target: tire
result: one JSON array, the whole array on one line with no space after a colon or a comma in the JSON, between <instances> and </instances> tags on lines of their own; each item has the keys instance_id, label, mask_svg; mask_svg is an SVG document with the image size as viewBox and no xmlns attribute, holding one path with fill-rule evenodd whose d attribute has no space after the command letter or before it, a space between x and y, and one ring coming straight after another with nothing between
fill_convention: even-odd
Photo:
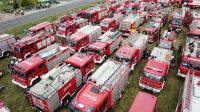
<instances>
[{"instance_id":1,"label":"tire","mask_svg":"<svg viewBox=\"0 0 200 112\"><path fill-rule=\"evenodd\" d=\"M10 52L9 51L5 51L3 54L4 57L6 57L10 56Z\"/></svg>"},{"instance_id":2,"label":"tire","mask_svg":"<svg viewBox=\"0 0 200 112\"><path fill-rule=\"evenodd\" d=\"M68 105L70 100L70 96L68 95L63 99L62 106L65 107Z\"/></svg>"}]
</instances>

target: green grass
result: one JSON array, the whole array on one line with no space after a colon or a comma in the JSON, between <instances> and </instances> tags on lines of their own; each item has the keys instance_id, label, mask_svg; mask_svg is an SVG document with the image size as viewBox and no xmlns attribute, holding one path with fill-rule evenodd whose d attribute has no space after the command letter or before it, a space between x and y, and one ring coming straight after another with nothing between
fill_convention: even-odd
<instances>
[{"instance_id":1,"label":"green grass","mask_svg":"<svg viewBox=\"0 0 200 112\"><path fill-rule=\"evenodd\" d=\"M29 105L27 100L24 96L24 94L23 89L20 88L11 83L11 77L9 72L7 69L7 65L9 62L9 58L5 58L0 60L0 70L2 70L4 74L4 75L0 80L0 84L6 85L6 88L2 91L0 91L0 99L4 101L6 105L10 108L12 112L33 112L33 110ZM156 110L156 112L174 112L176 107L179 94L179 91L183 84L183 80L177 78L176 74L178 69L176 65L175 67L171 67L170 69L164 89L159 93L154 95L158 97L158 102ZM124 95L123 93L122 99L119 100L112 111L115 112L127 112L138 91L144 91L153 94L152 92L145 90L141 90L139 87L139 79L141 72L143 69L147 61L146 59L142 59L138 65L136 67L134 71L129 77L129 84L125 90ZM36 24L46 20L51 21L55 20L58 16L62 15L64 13L57 15L53 16L24 25L18 27L11 30L5 32L12 33L18 35L22 33L23 33L22 30ZM184 43L185 41L186 36L188 28L189 27L185 27L176 40L175 48L175 52L177 52L177 49L179 45ZM166 29L168 28L169 23L166 23L162 28L162 32ZM156 47L156 43L155 42L151 44L149 44L149 48L152 49L155 45ZM80 8L86 8L89 6L84 6ZM62 109L63 112L66 109ZM99 65L96 66L99 67ZM68 13L70 12L69 10ZM144 107L145 109L145 104Z\"/></svg>"},{"instance_id":2,"label":"green grass","mask_svg":"<svg viewBox=\"0 0 200 112\"><path fill-rule=\"evenodd\" d=\"M9 4L0 4L0 12L5 12L5 10L13 10L13 6Z\"/></svg>"}]
</instances>

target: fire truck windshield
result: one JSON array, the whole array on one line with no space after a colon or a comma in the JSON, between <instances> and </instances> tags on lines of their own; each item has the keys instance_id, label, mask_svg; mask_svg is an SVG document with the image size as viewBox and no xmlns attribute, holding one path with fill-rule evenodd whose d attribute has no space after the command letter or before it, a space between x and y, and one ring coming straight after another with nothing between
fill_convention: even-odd
<instances>
[{"instance_id":1,"label":"fire truck windshield","mask_svg":"<svg viewBox=\"0 0 200 112\"><path fill-rule=\"evenodd\" d=\"M88 51L89 53L94 54L100 54L102 52L100 50L96 49L89 48Z\"/></svg>"},{"instance_id":2,"label":"fire truck windshield","mask_svg":"<svg viewBox=\"0 0 200 112\"><path fill-rule=\"evenodd\" d=\"M120 56L116 56L116 60L120 62L130 63L131 61L132 60L125 57Z\"/></svg>"},{"instance_id":3,"label":"fire truck windshield","mask_svg":"<svg viewBox=\"0 0 200 112\"><path fill-rule=\"evenodd\" d=\"M68 29L66 27L60 26L59 25L58 30L62 31L66 31Z\"/></svg>"},{"instance_id":4,"label":"fire truck windshield","mask_svg":"<svg viewBox=\"0 0 200 112\"><path fill-rule=\"evenodd\" d=\"M159 81L163 78L162 77L148 72L143 72L144 77L148 78L152 80Z\"/></svg>"},{"instance_id":5,"label":"fire truck windshield","mask_svg":"<svg viewBox=\"0 0 200 112\"><path fill-rule=\"evenodd\" d=\"M180 18L173 18L172 23L172 24L177 25L178 25L182 24L182 19Z\"/></svg>"},{"instance_id":6,"label":"fire truck windshield","mask_svg":"<svg viewBox=\"0 0 200 112\"><path fill-rule=\"evenodd\" d=\"M124 23L120 24L120 25L119 29L124 30L129 30L131 26L131 25L127 23Z\"/></svg>"},{"instance_id":7,"label":"fire truck windshield","mask_svg":"<svg viewBox=\"0 0 200 112\"><path fill-rule=\"evenodd\" d=\"M25 78L25 74L14 67L12 69L12 73L21 78Z\"/></svg>"},{"instance_id":8,"label":"fire truck windshield","mask_svg":"<svg viewBox=\"0 0 200 112\"><path fill-rule=\"evenodd\" d=\"M162 20L162 19L157 17L153 17L152 20L152 21L157 22L161 22Z\"/></svg>"},{"instance_id":9,"label":"fire truck windshield","mask_svg":"<svg viewBox=\"0 0 200 112\"><path fill-rule=\"evenodd\" d=\"M187 63L185 60L183 63L182 61L182 65L183 67L192 68L198 70L200 70L200 64L199 64L192 62L187 61Z\"/></svg>"},{"instance_id":10,"label":"fire truck windshield","mask_svg":"<svg viewBox=\"0 0 200 112\"><path fill-rule=\"evenodd\" d=\"M148 35L153 36L155 33L154 32L146 31L145 30L145 34Z\"/></svg>"},{"instance_id":11,"label":"fire truck windshield","mask_svg":"<svg viewBox=\"0 0 200 112\"><path fill-rule=\"evenodd\" d=\"M107 27L109 26L109 23L107 22L102 21L100 24L100 26Z\"/></svg>"},{"instance_id":12,"label":"fire truck windshield","mask_svg":"<svg viewBox=\"0 0 200 112\"><path fill-rule=\"evenodd\" d=\"M76 108L72 105L69 105L68 107L70 112L83 112L83 111Z\"/></svg>"},{"instance_id":13,"label":"fire truck windshield","mask_svg":"<svg viewBox=\"0 0 200 112\"><path fill-rule=\"evenodd\" d=\"M68 45L74 47L75 47L76 43L77 42L73 39L68 39L67 42Z\"/></svg>"},{"instance_id":14,"label":"fire truck windshield","mask_svg":"<svg viewBox=\"0 0 200 112\"><path fill-rule=\"evenodd\" d=\"M91 15L90 13L86 13L86 12L82 14L83 18L88 19L92 16Z\"/></svg>"},{"instance_id":15,"label":"fire truck windshield","mask_svg":"<svg viewBox=\"0 0 200 112\"><path fill-rule=\"evenodd\" d=\"M164 48L171 49L172 45L172 42L168 41L160 41L159 46L160 47Z\"/></svg>"}]
</instances>

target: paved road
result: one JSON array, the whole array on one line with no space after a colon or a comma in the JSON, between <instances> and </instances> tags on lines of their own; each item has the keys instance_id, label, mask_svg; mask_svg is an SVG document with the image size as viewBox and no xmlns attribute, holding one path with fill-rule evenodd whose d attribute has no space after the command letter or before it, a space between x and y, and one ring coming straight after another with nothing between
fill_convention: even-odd
<instances>
[{"instance_id":1,"label":"paved road","mask_svg":"<svg viewBox=\"0 0 200 112\"><path fill-rule=\"evenodd\" d=\"M33 21L47 17L53 15L66 11L66 10L76 8L81 6L84 5L94 2L96 0L72 0L74 1L70 1L70 2L58 7L51 8L47 10L36 12L31 14L25 15L19 18L12 20L0 23L0 32L4 31L5 30L10 29L17 26L24 24L29 23L32 21Z\"/></svg>"}]
</instances>

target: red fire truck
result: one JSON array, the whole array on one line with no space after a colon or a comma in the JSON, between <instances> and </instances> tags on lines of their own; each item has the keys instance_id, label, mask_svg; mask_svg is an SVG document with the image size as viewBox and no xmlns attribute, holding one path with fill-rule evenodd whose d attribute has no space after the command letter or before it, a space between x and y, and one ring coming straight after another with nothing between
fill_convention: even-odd
<instances>
[{"instance_id":1,"label":"red fire truck","mask_svg":"<svg viewBox=\"0 0 200 112\"><path fill-rule=\"evenodd\" d=\"M200 36L200 18L199 20L197 19L193 19L191 25L190 23L190 28L188 34L190 37L195 37L199 38Z\"/></svg>"},{"instance_id":2,"label":"red fire truck","mask_svg":"<svg viewBox=\"0 0 200 112\"><path fill-rule=\"evenodd\" d=\"M95 43L89 45L88 48L88 54L92 55L94 59L94 62L97 63L101 63L105 61L107 57L108 57L119 47L122 40L122 37L121 32L117 31L110 31L112 30L108 31L100 37L99 37Z\"/></svg>"},{"instance_id":3,"label":"red fire truck","mask_svg":"<svg viewBox=\"0 0 200 112\"><path fill-rule=\"evenodd\" d=\"M124 16L121 14L113 14L115 15L111 18L107 18L103 19L100 23L101 29L102 27L103 32L105 32L111 29L117 29L118 28L121 21L123 20Z\"/></svg>"},{"instance_id":4,"label":"red fire truck","mask_svg":"<svg viewBox=\"0 0 200 112\"><path fill-rule=\"evenodd\" d=\"M28 93L28 98L29 102L33 108L39 111L49 112L53 112L62 105L65 106L69 103L68 102L73 95L75 93L91 74L94 70L95 68L94 63L92 57L84 54L80 54L76 53L76 54L66 60L65 62L61 63L56 67L46 74L41 77L41 81L39 82L35 85L30 88L29 89L27 93Z\"/></svg>"},{"instance_id":5,"label":"red fire truck","mask_svg":"<svg viewBox=\"0 0 200 112\"><path fill-rule=\"evenodd\" d=\"M154 48L150 56L150 58L145 66L143 70L143 72L140 78L139 82L139 86L143 89L147 89L153 91L155 93L159 93L164 87L166 79L166 77L168 74L169 69L170 65L170 62L173 58L172 53L173 55L173 51L171 50L155 47Z\"/></svg>"},{"instance_id":6,"label":"red fire truck","mask_svg":"<svg viewBox=\"0 0 200 112\"><path fill-rule=\"evenodd\" d=\"M97 23L101 21L103 19L109 15L109 9L106 9L108 8L104 5L99 5L97 6L88 8L90 9L79 11L81 12L78 12L77 16L81 17L82 18L86 19L90 22L97 22Z\"/></svg>"},{"instance_id":7,"label":"red fire truck","mask_svg":"<svg viewBox=\"0 0 200 112\"><path fill-rule=\"evenodd\" d=\"M12 75L12 83L13 83L23 88L27 88L27 87L32 85L37 81L38 81L40 76L46 73L52 69L58 64L70 57L70 52L68 47L63 47L58 44L53 44L55 45L48 46L47 48L40 51L34 54L33 55L33 56L23 61L13 65L11 68L13 74Z\"/></svg>"},{"instance_id":8,"label":"red fire truck","mask_svg":"<svg viewBox=\"0 0 200 112\"><path fill-rule=\"evenodd\" d=\"M199 75L200 73L199 62L200 64L200 52L199 48L200 40L197 38L187 38L186 41L185 48L184 46L183 50L181 58L182 56L182 60L179 66L178 74L177 75L181 77L185 77L188 73L191 68L196 70L194 72L195 75Z\"/></svg>"},{"instance_id":9,"label":"red fire truck","mask_svg":"<svg viewBox=\"0 0 200 112\"><path fill-rule=\"evenodd\" d=\"M131 13L120 23L119 29L123 34L123 36L129 36L130 34L135 32L137 28L140 24L140 16L138 14L134 15Z\"/></svg>"},{"instance_id":10,"label":"red fire truck","mask_svg":"<svg viewBox=\"0 0 200 112\"><path fill-rule=\"evenodd\" d=\"M153 22L148 23L145 27L144 32L144 33L149 36L149 42L153 42L154 41L158 38L160 30L161 30L161 24L159 23Z\"/></svg>"},{"instance_id":11,"label":"red fire truck","mask_svg":"<svg viewBox=\"0 0 200 112\"><path fill-rule=\"evenodd\" d=\"M13 44L17 41L15 37L14 36L14 35L7 34L4 34L0 35L0 58L3 57L11 55L10 54L10 49L12 45Z\"/></svg>"},{"instance_id":12,"label":"red fire truck","mask_svg":"<svg viewBox=\"0 0 200 112\"><path fill-rule=\"evenodd\" d=\"M88 26L88 20L81 18L77 17L79 18L74 18L73 20L64 22L59 24L57 27L57 33L56 31L57 36L67 38L65 37L69 37L69 35L74 33L79 29L82 27L86 26L87 24Z\"/></svg>"},{"instance_id":13,"label":"red fire truck","mask_svg":"<svg viewBox=\"0 0 200 112\"><path fill-rule=\"evenodd\" d=\"M188 7L186 7L182 6L182 10L181 8L182 12L182 14L183 22L186 24L191 24L191 23L193 19L194 18L196 17L192 17L196 15L196 14L191 13L194 12ZM197 13L197 15L198 15L198 14Z\"/></svg>"},{"instance_id":14,"label":"red fire truck","mask_svg":"<svg viewBox=\"0 0 200 112\"><path fill-rule=\"evenodd\" d=\"M82 28L77 30L77 32L71 35L67 40L67 43L70 47L70 51L71 49L72 54L77 51L81 51L85 49L88 45L94 42L102 35L102 31L100 26L97 26L87 25L83 27Z\"/></svg>"},{"instance_id":15,"label":"red fire truck","mask_svg":"<svg viewBox=\"0 0 200 112\"><path fill-rule=\"evenodd\" d=\"M155 16L160 9L161 9L161 5L156 3L152 4L149 4L149 11L148 9L149 16Z\"/></svg>"},{"instance_id":16,"label":"red fire truck","mask_svg":"<svg viewBox=\"0 0 200 112\"><path fill-rule=\"evenodd\" d=\"M165 23L167 19L167 15L165 15L160 12L158 12L157 15L153 16L151 19L152 22L156 22L161 24L161 28L162 27L164 23Z\"/></svg>"},{"instance_id":17,"label":"red fire truck","mask_svg":"<svg viewBox=\"0 0 200 112\"><path fill-rule=\"evenodd\" d=\"M185 80L183 88L181 88L179 99L176 110L175 112L198 112L200 109L200 105L199 107L200 103L200 76L196 76L194 75L194 71L191 69L190 69L187 76L186 75Z\"/></svg>"},{"instance_id":18,"label":"red fire truck","mask_svg":"<svg viewBox=\"0 0 200 112\"><path fill-rule=\"evenodd\" d=\"M34 35L40 36L42 32L43 33L50 33L51 31L51 35L54 35L55 33L55 25L54 24L47 21L48 22L45 22L41 23L29 28L28 30L28 34L26 35L31 36L36 36Z\"/></svg>"},{"instance_id":19,"label":"red fire truck","mask_svg":"<svg viewBox=\"0 0 200 112\"><path fill-rule=\"evenodd\" d=\"M10 112L10 110L0 99L0 112Z\"/></svg>"},{"instance_id":20,"label":"red fire truck","mask_svg":"<svg viewBox=\"0 0 200 112\"><path fill-rule=\"evenodd\" d=\"M128 83L128 79L130 68L127 64L112 60L109 59L91 76L87 82L79 92L78 92L76 96L69 105L69 111L72 112L82 111L85 112L87 111L92 112L97 112L102 111L100 112L105 112L110 108L114 106L118 100L119 99L122 97L122 93Z\"/></svg>"},{"instance_id":21,"label":"red fire truck","mask_svg":"<svg viewBox=\"0 0 200 112\"><path fill-rule=\"evenodd\" d=\"M129 107L129 112L155 112L157 101L157 97L147 93L139 91L136 96L130 108Z\"/></svg>"},{"instance_id":22,"label":"red fire truck","mask_svg":"<svg viewBox=\"0 0 200 112\"><path fill-rule=\"evenodd\" d=\"M148 42L148 37L149 36L145 35L139 33L135 33L133 34L129 37L122 43L122 47L120 47L118 51L116 53L115 57L117 61L121 62L125 62L129 64L132 71L133 70L134 70L135 65L138 63L139 63L140 60L143 55L144 50L147 48Z\"/></svg>"},{"instance_id":23,"label":"red fire truck","mask_svg":"<svg viewBox=\"0 0 200 112\"><path fill-rule=\"evenodd\" d=\"M161 36L159 43L159 45L158 46L162 48L169 49L173 49L173 44L175 43L176 35L175 31L169 31L171 30L168 31L166 30L163 35L164 36Z\"/></svg>"},{"instance_id":24,"label":"red fire truck","mask_svg":"<svg viewBox=\"0 0 200 112\"><path fill-rule=\"evenodd\" d=\"M20 61L24 59L26 59L32 55L32 54L37 52L56 42L56 38L52 34L52 32L43 32L41 33L36 35L32 37L32 36L25 37L18 41L14 43L11 47L11 53L13 57L12 58L13 60L17 60Z\"/></svg>"},{"instance_id":25,"label":"red fire truck","mask_svg":"<svg viewBox=\"0 0 200 112\"><path fill-rule=\"evenodd\" d=\"M200 8L200 1L198 0L187 0L189 1L185 1L186 6L190 7L191 8Z\"/></svg>"},{"instance_id":26,"label":"red fire truck","mask_svg":"<svg viewBox=\"0 0 200 112\"><path fill-rule=\"evenodd\" d=\"M66 15L62 15L64 16L59 16L61 17L57 18L55 23L58 25L62 23L64 23L68 21L72 21L74 18L70 16Z\"/></svg>"},{"instance_id":27,"label":"red fire truck","mask_svg":"<svg viewBox=\"0 0 200 112\"><path fill-rule=\"evenodd\" d=\"M179 32L182 30L183 26L183 22L182 13L181 12L177 12L173 14L172 20L170 26L169 24L169 28L172 30L176 30L174 31Z\"/></svg>"}]
</instances>

